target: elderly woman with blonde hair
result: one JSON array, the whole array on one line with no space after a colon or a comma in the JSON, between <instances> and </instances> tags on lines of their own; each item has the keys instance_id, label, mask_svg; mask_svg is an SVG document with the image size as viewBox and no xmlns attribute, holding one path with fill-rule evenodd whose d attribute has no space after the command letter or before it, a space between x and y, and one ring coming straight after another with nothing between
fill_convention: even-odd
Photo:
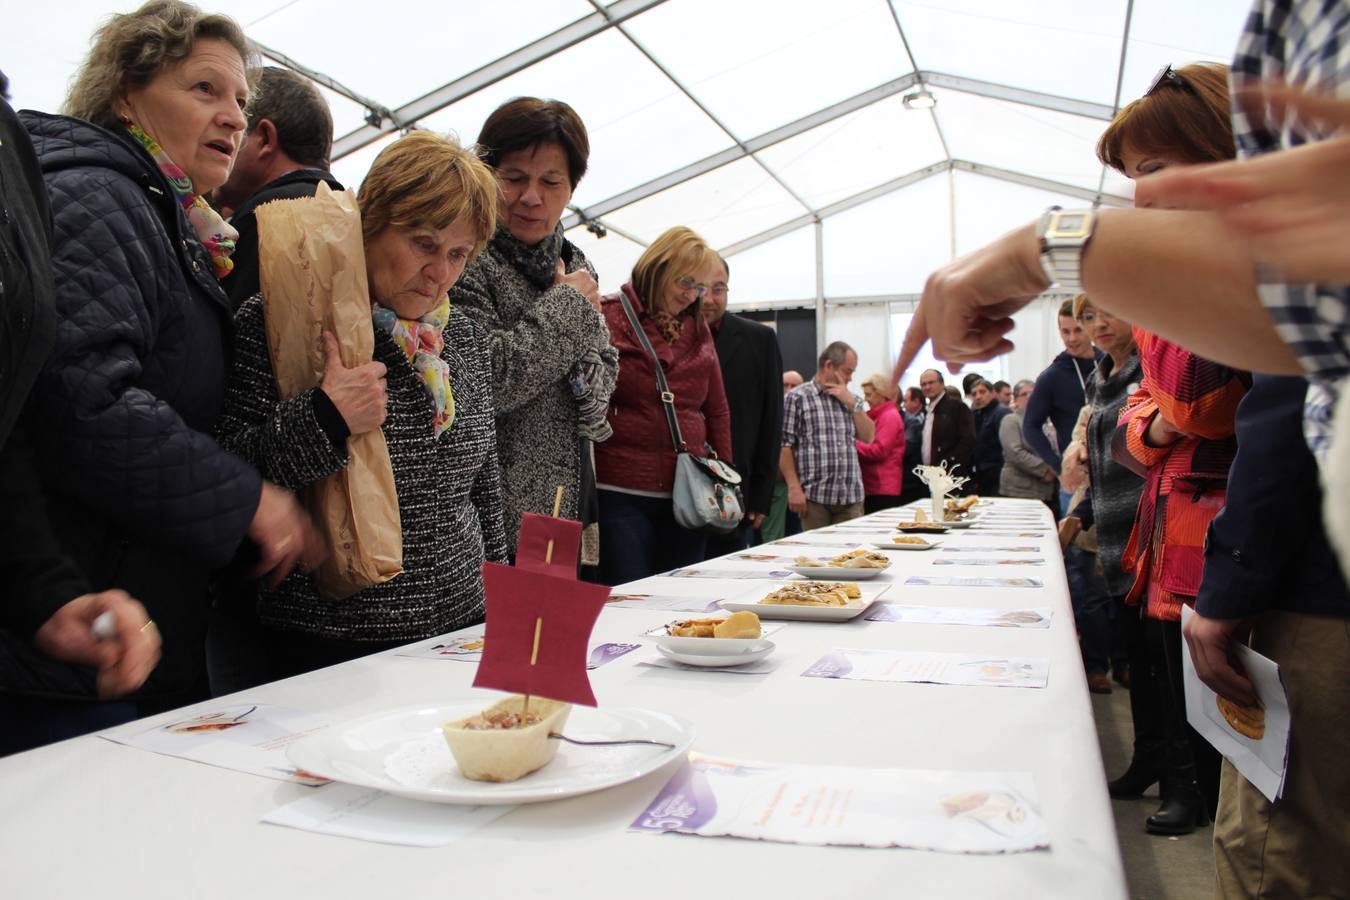
<instances>
[{"instance_id":1,"label":"elderly woman with blonde hair","mask_svg":"<svg viewBox=\"0 0 1350 900\"><path fill-rule=\"evenodd\" d=\"M278 398L263 326L268 304L287 301L258 295L244 302L236 314L235 364L218 433L224 445L252 462L276 482L298 491L341 469L348 462L347 437L381 428L388 446L403 531L403 573L341 601L322 600L310 575L296 574L258 597L269 671L256 673L265 680L282 677L477 623L483 616L482 562L506 560L490 366L482 328L450 307L448 290L493 234L499 193L491 170L453 140L417 130L382 150L358 192L374 330L374 360L346 369L332 334L324 334L327 365L320 385L283 401Z\"/></svg>"},{"instance_id":2,"label":"elderly woman with blonde hair","mask_svg":"<svg viewBox=\"0 0 1350 900\"><path fill-rule=\"evenodd\" d=\"M213 571L256 546L255 572L278 579L299 562L314 563L321 552L295 499L211 438L223 399L231 329L228 300L218 280L230 271L235 232L202 199L225 181L243 137L256 55L236 22L175 0L153 0L133 12L111 16L94 34L88 57L74 78L61 116L26 111L21 118L33 141L52 206L52 270L56 319L54 351L33 389L25 419L54 532L93 590L120 588L141 599L163 633L164 657L144 688L140 713L199 699L204 678L204 631Z\"/></svg>"},{"instance_id":3,"label":"elderly woman with blonde hair","mask_svg":"<svg viewBox=\"0 0 1350 900\"><path fill-rule=\"evenodd\" d=\"M614 435L595 448L600 504L600 578L606 584L619 584L704 559L705 535L683 529L676 521L671 507L677 458L651 358L629 320L624 302L633 310L664 371L682 436L690 453L704 457L711 449L721 459L731 462L730 418L713 336L701 314L700 304L721 264L717 253L689 227L674 227L661 234L640 257L621 292L604 298L602 307L613 344L619 352L619 378L607 414Z\"/></svg>"},{"instance_id":4,"label":"elderly woman with blonde hair","mask_svg":"<svg viewBox=\"0 0 1350 900\"><path fill-rule=\"evenodd\" d=\"M864 513L870 513L899 505L903 475L903 464L906 446L905 424L896 401L897 388L887 377L879 373L870 376L862 382L863 396L868 406L867 415L875 423L876 429L873 441L855 439L864 489Z\"/></svg>"}]
</instances>

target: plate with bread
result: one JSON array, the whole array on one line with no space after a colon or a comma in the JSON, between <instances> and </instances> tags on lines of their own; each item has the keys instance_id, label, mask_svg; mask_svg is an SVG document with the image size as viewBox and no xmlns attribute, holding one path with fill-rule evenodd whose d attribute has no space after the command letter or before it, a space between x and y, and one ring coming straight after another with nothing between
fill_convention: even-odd
<instances>
[{"instance_id":1,"label":"plate with bread","mask_svg":"<svg viewBox=\"0 0 1350 900\"><path fill-rule=\"evenodd\" d=\"M731 667L748 664L762 659L774 651L775 645L764 638L765 632L757 615L751 611L735 611L729 615L679 620L668 623L664 628L665 633L657 637L657 649L665 657L681 664L702 667Z\"/></svg>"},{"instance_id":2,"label":"plate with bread","mask_svg":"<svg viewBox=\"0 0 1350 900\"><path fill-rule=\"evenodd\" d=\"M887 549L910 551L919 551L930 550L940 546L942 542L929 540L917 535L895 535L891 537L891 545Z\"/></svg>"},{"instance_id":3,"label":"plate with bread","mask_svg":"<svg viewBox=\"0 0 1350 900\"><path fill-rule=\"evenodd\" d=\"M796 556L794 565L787 567L792 571L807 578L818 579L846 578L854 580L865 580L875 578L891 566L891 559L874 549L857 548L846 551L828 559L821 559L800 555Z\"/></svg>"},{"instance_id":4,"label":"plate with bread","mask_svg":"<svg viewBox=\"0 0 1350 900\"><path fill-rule=\"evenodd\" d=\"M773 585L768 588L760 587L738 597L721 601L722 607L730 611L753 611L762 618L804 621L847 621L860 615L888 589L890 585L860 585L851 581L808 580L784 582Z\"/></svg>"}]
</instances>

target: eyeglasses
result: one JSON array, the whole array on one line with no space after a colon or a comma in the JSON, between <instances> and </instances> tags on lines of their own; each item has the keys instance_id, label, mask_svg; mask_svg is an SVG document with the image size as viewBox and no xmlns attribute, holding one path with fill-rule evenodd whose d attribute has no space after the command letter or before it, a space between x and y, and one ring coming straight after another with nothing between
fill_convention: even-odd
<instances>
[{"instance_id":1,"label":"eyeglasses","mask_svg":"<svg viewBox=\"0 0 1350 900\"><path fill-rule=\"evenodd\" d=\"M1094 311L1085 311L1078 316L1078 320L1083 326L1088 326L1096 322L1097 315Z\"/></svg>"},{"instance_id":2,"label":"eyeglasses","mask_svg":"<svg viewBox=\"0 0 1350 900\"><path fill-rule=\"evenodd\" d=\"M693 278L686 276L676 280L675 285L682 291L687 293L693 291L697 300L709 291L707 285L697 283Z\"/></svg>"},{"instance_id":3,"label":"eyeglasses","mask_svg":"<svg viewBox=\"0 0 1350 900\"><path fill-rule=\"evenodd\" d=\"M729 290L727 285L720 283L715 283L709 290L709 294L714 297L723 297L727 296Z\"/></svg>"},{"instance_id":4,"label":"eyeglasses","mask_svg":"<svg viewBox=\"0 0 1350 900\"><path fill-rule=\"evenodd\" d=\"M1170 63L1161 68L1151 81L1143 96L1147 97L1154 93L1162 84L1168 83L1194 94L1196 93L1194 87L1183 77L1174 70Z\"/></svg>"}]
</instances>

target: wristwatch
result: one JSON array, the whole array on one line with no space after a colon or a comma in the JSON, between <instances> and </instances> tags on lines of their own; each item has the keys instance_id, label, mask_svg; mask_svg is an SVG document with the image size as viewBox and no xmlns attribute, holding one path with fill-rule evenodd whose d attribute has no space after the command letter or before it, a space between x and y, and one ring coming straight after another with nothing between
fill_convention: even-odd
<instances>
[{"instance_id":1,"label":"wristwatch","mask_svg":"<svg viewBox=\"0 0 1350 900\"><path fill-rule=\"evenodd\" d=\"M861 399L857 399L854 405L853 410L854 414L855 413L865 412L865 402Z\"/></svg>"},{"instance_id":2,"label":"wristwatch","mask_svg":"<svg viewBox=\"0 0 1350 900\"><path fill-rule=\"evenodd\" d=\"M1044 271L1051 284L1067 292L1082 292L1081 270L1083 253L1092 236L1096 213L1091 209L1066 210L1052 205L1041 217L1037 230L1040 246L1040 260Z\"/></svg>"}]
</instances>

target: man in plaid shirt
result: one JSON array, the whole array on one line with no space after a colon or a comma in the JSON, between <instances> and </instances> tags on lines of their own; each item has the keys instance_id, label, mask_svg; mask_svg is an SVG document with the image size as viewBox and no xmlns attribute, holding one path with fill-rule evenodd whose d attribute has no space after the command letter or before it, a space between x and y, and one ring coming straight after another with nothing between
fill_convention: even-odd
<instances>
[{"instance_id":1,"label":"man in plaid shirt","mask_svg":"<svg viewBox=\"0 0 1350 900\"><path fill-rule=\"evenodd\" d=\"M839 340L828 345L819 357L816 377L785 395L783 432L780 468L788 487L788 507L801 517L804 530L812 530L862 515L864 492L854 438L869 442L875 438L875 424L866 413L864 402L846 388L857 366L857 353L847 344Z\"/></svg>"}]
</instances>

